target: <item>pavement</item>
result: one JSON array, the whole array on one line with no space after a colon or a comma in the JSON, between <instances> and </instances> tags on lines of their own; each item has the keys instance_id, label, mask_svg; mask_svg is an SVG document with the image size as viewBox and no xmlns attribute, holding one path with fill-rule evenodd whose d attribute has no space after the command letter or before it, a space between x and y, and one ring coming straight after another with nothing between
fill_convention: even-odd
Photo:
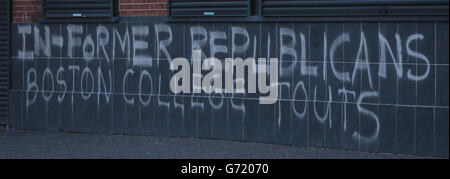
<instances>
[{"instance_id":1,"label":"pavement","mask_svg":"<svg viewBox=\"0 0 450 179\"><path fill-rule=\"evenodd\" d=\"M209 140L189 138L160 137L146 136L131 136L96 134L86 134L59 132L16 130L6 130L4 126L0 126L0 159L113 159L432 159L432 157L404 155L381 153L374 153L334 150L314 148L305 148L268 144L214 140Z\"/></svg>"}]
</instances>

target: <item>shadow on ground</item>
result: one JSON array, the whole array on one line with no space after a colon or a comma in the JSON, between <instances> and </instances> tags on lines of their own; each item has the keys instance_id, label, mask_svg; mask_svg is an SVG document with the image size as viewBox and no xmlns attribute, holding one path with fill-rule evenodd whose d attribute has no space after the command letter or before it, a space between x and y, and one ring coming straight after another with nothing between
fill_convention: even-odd
<instances>
[{"instance_id":1,"label":"shadow on ground","mask_svg":"<svg viewBox=\"0 0 450 179\"><path fill-rule=\"evenodd\" d=\"M370 153L309 148L304 148L267 144L213 140L208 140L188 138L178 138L143 136L128 136L96 134L81 134L58 132L32 131L20 130L7 130L3 127L0 127L0 158L6 159L39 158L55 158L59 159L74 158L94 158L121 159L126 158L137 159L212 159L285 159L427 159L432 157L390 154Z\"/></svg>"}]
</instances>

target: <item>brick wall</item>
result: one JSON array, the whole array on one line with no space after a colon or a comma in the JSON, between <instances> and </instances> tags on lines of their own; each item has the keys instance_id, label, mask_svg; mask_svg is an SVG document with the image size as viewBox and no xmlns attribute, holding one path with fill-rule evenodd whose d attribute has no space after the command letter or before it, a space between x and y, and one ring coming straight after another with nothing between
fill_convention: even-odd
<instances>
[{"instance_id":1,"label":"brick wall","mask_svg":"<svg viewBox=\"0 0 450 179\"><path fill-rule=\"evenodd\" d=\"M120 0L120 15L123 16L160 16L167 15L167 0Z\"/></svg>"},{"instance_id":2,"label":"brick wall","mask_svg":"<svg viewBox=\"0 0 450 179\"><path fill-rule=\"evenodd\" d=\"M25 22L36 21L41 15L41 1L39 0L13 0L12 7L13 12L12 14L13 18L13 22Z\"/></svg>"},{"instance_id":3,"label":"brick wall","mask_svg":"<svg viewBox=\"0 0 450 179\"><path fill-rule=\"evenodd\" d=\"M119 0L120 16L163 16L167 14L167 0ZM13 0L13 22L29 22L36 21L41 15L41 0Z\"/></svg>"}]
</instances>

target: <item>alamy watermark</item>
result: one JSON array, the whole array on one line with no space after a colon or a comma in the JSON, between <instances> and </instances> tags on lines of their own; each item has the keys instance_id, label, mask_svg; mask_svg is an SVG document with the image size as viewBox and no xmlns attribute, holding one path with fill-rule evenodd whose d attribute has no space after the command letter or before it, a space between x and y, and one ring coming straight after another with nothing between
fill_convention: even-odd
<instances>
[{"instance_id":1,"label":"alamy watermark","mask_svg":"<svg viewBox=\"0 0 450 179\"><path fill-rule=\"evenodd\" d=\"M215 93L232 93L243 94L247 93L252 94L256 94L258 89L259 93L266 96L260 96L260 104L273 104L277 102L278 98L278 58L271 58L268 60L265 58L258 58L258 61L254 58L248 58L244 60L241 58L226 58L223 64L218 58L209 58L201 60L201 50L193 50L192 54L192 69L190 61L185 58L177 58L171 61L170 68L173 71L179 70L172 76L170 83L170 88L172 92L176 94L185 93L191 93L198 94L203 92L208 94ZM202 71L209 71L206 75L202 76ZM245 70L247 67L247 81L245 78ZM245 88L247 82L247 92ZM224 69L226 73L222 73ZM268 81L268 75L269 77L269 84Z\"/></svg>"}]
</instances>

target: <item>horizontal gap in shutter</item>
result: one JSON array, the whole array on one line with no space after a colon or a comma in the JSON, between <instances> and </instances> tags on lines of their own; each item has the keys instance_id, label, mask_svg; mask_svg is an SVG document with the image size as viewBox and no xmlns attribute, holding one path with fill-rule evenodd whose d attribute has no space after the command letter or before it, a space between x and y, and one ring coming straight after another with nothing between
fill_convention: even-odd
<instances>
[{"instance_id":1,"label":"horizontal gap in shutter","mask_svg":"<svg viewBox=\"0 0 450 179\"><path fill-rule=\"evenodd\" d=\"M250 0L220 0L216 1L202 0L169 0L169 16L174 17L202 17L207 16L205 17L212 16L227 17L240 16L249 16L250 12Z\"/></svg>"}]
</instances>

